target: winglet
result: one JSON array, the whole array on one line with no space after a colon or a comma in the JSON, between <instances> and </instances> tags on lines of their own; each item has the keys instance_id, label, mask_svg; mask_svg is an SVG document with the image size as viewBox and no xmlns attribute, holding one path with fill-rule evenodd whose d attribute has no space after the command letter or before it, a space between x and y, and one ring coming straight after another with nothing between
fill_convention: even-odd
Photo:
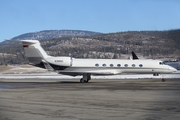
<instances>
[{"instance_id":1,"label":"winglet","mask_svg":"<svg viewBox=\"0 0 180 120\"><path fill-rule=\"evenodd\" d=\"M136 54L132 51L132 59L134 60L138 60L139 59Z\"/></svg>"}]
</instances>

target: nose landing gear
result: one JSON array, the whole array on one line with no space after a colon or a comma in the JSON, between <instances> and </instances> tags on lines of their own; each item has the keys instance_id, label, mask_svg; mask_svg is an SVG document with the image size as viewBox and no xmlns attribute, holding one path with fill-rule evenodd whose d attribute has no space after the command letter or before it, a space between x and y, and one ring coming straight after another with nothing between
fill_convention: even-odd
<instances>
[{"instance_id":1,"label":"nose landing gear","mask_svg":"<svg viewBox=\"0 0 180 120\"><path fill-rule=\"evenodd\" d=\"M166 76L163 74L161 74L162 80L161 78L162 82L165 82L166 80L164 77Z\"/></svg>"}]
</instances>

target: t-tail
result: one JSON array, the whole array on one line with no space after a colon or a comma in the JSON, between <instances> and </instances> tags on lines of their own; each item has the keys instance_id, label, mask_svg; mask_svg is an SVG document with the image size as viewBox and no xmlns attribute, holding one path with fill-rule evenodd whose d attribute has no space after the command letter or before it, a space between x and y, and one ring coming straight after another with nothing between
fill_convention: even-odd
<instances>
[{"instance_id":1,"label":"t-tail","mask_svg":"<svg viewBox=\"0 0 180 120\"><path fill-rule=\"evenodd\" d=\"M31 65L37 66L38 67L45 68L51 71L54 70L63 70L68 67L72 66L72 59L71 57L67 57L59 56L60 57L49 56L41 46L39 41L37 40L21 40L21 42L23 45L25 52L26 56L28 59Z\"/></svg>"},{"instance_id":2,"label":"t-tail","mask_svg":"<svg viewBox=\"0 0 180 120\"><path fill-rule=\"evenodd\" d=\"M43 60L51 56L47 55L47 54L41 46L39 41L35 40L21 40L22 43L25 51L26 56L28 59L30 63L31 64L36 66L43 67L44 69L44 65L42 61Z\"/></svg>"}]
</instances>

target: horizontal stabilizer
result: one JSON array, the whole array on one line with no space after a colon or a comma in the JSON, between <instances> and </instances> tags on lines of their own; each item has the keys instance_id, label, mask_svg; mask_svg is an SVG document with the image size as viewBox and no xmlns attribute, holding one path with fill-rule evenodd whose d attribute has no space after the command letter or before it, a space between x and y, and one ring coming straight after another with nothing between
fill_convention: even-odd
<instances>
[{"instance_id":1,"label":"horizontal stabilizer","mask_svg":"<svg viewBox=\"0 0 180 120\"><path fill-rule=\"evenodd\" d=\"M48 71L54 71L54 70L49 63L44 60L42 60L43 63L45 67Z\"/></svg>"}]
</instances>

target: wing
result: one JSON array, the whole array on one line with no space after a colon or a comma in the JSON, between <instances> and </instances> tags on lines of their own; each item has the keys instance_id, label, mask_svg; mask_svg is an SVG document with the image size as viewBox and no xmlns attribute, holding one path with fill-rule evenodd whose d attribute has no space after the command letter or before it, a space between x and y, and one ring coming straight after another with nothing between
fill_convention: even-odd
<instances>
[{"instance_id":1,"label":"wing","mask_svg":"<svg viewBox=\"0 0 180 120\"><path fill-rule=\"evenodd\" d=\"M81 75L85 74L96 75L114 75L115 73L114 72L100 71L82 71L84 72L80 71L59 71L59 74L61 74L73 76Z\"/></svg>"},{"instance_id":2,"label":"wing","mask_svg":"<svg viewBox=\"0 0 180 120\"><path fill-rule=\"evenodd\" d=\"M61 70L57 72L60 74L73 76L76 76L85 74L96 75L111 75L118 74L114 71L110 70L105 69L107 70L90 70L92 71L86 70L88 71L84 70ZM48 71L55 71L52 67L47 61L43 60L42 61L45 67ZM113 72L110 72L111 71Z\"/></svg>"}]
</instances>

